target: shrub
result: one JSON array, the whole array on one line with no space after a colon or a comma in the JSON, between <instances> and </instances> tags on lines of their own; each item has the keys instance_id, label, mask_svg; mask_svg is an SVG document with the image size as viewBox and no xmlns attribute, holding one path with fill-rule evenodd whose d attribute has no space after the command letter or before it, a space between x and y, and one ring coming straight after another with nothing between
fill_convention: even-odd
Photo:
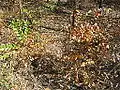
<instances>
[{"instance_id":1,"label":"shrub","mask_svg":"<svg viewBox=\"0 0 120 90\"><path fill-rule=\"evenodd\" d=\"M18 39L21 40L25 38L26 36L27 38L27 35L30 31L30 24L31 24L28 20L20 19L12 19L10 22L9 26L14 30L17 35Z\"/></svg>"}]
</instances>

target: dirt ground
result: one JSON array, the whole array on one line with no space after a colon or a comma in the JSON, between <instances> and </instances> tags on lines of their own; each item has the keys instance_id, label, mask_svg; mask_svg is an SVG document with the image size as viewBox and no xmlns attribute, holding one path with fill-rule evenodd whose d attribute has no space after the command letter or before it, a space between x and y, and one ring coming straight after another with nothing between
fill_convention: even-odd
<instances>
[{"instance_id":1,"label":"dirt ground","mask_svg":"<svg viewBox=\"0 0 120 90\"><path fill-rule=\"evenodd\" d=\"M83 33L84 38L74 38L75 35L79 35L70 27L71 21L72 10L66 6L54 6L54 4L49 4L45 2L39 1L41 2L32 2L26 3L27 1L22 4L24 9L21 16L12 10L11 9L12 5L9 10L1 9L0 14L0 45L7 44L14 44L18 46L17 49L7 49L3 50L0 46L0 72L1 70L0 77L0 89L3 90L119 90L120 84L120 9L113 5L104 4L100 16L98 16L98 9L96 5L90 4L92 6L86 6L79 10L79 8L75 23L77 31L88 30L88 33L92 31L96 34L92 34L88 35ZM9 21L13 19L13 18L17 18L30 20L32 23L30 27L31 28L31 32L23 42L21 42L18 40L14 30L9 27ZM98 41L99 42L95 42L90 39L96 35L101 35ZM79 39L82 41L79 43ZM13 10L17 10L17 8Z\"/></svg>"}]
</instances>

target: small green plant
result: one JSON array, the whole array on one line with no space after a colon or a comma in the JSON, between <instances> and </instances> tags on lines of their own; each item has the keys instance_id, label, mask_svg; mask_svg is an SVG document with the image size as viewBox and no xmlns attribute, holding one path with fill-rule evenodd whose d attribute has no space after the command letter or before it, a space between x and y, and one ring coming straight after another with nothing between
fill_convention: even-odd
<instances>
[{"instance_id":1,"label":"small green plant","mask_svg":"<svg viewBox=\"0 0 120 90\"><path fill-rule=\"evenodd\" d=\"M21 40L25 38L30 31L30 23L31 25L30 21L22 19L14 19L12 20L11 20L9 25L11 29L12 28L14 30L17 35L18 39Z\"/></svg>"},{"instance_id":2,"label":"small green plant","mask_svg":"<svg viewBox=\"0 0 120 90\"><path fill-rule=\"evenodd\" d=\"M13 44L3 44L1 45L0 46L0 51L6 51L14 49L17 49L19 47L17 45Z\"/></svg>"},{"instance_id":3,"label":"small green plant","mask_svg":"<svg viewBox=\"0 0 120 90\"><path fill-rule=\"evenodd\" d=\"M43 7L45 8L43 9L54 12L57 7L57 3L50 1L52 2L46 3L45 3Z\"/></svg>"},{"instance_id":4,"label":"small green plant","mask_svg":"<svg viewBox=\"0 0 120 90\"><path fill-rule=\"evenodd\" d=\"M18 49L20 47L14 44L3 44L1 45L0 46L0 52L3 52L1 56L0 54L0 60L4 60L8 58L9 58L10 54L11 54L11 50ZM6 54L6 52L7 52L7 53Z\"/></svg>"},{"instance_id":5,"label":"small green plant","mask_svg":"<svg viewBox=\"0 0 120 90\"><path fill-rule=\"evenodd\" d=\"M9 54L7 52L6 54L0 55L0 60L4 60L8 58L9 58Z\"/></svg>"}]
</instances>

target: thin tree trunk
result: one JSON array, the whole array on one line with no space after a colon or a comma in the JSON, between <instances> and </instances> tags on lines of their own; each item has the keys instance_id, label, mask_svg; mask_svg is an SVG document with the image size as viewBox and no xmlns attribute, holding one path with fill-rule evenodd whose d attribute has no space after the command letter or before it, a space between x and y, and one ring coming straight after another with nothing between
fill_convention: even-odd
<instances>
[{"instance_id":1,"label":"thin tree trunk","mask_svg":"<svg viewBox=\"0 0 120 90\"><path fill-rule=\"evenodd\" d=\"M100 8L102 8L102 0L100 0L98 1L99 7Z\"/></svg>"},{"instance_id":2,"label":"thin tree trunk","mask_svg":"<svg viewBox=\"0 0 120 90\"><path fill-rule=\"evenodd\" d=\"M22 13L22 6L23 8L22 4L22 0L18 0L19 4L20 12L21 15Z\"/></svg>"},{"instance_id":3,"label":"thin tree trunk","mask_svg":"<svg viewBox=\"0 0 120 90\"><path fill-rule=\"evenodd\" d=\"M49 1L50 0L47 0L47 4Z\"/></svg>"},{"instance_id":4,"label":"thin tree trunk","mask_svg":"<svg viewBox=\"0 0 120 90\"><path fill-rule=\"evenodd\" d=\"M72 26L74 29L75 25L75 20L76 8L76 0L74 0L73 5L73 9L72 22Z\"/></svg>"}]
</instances>

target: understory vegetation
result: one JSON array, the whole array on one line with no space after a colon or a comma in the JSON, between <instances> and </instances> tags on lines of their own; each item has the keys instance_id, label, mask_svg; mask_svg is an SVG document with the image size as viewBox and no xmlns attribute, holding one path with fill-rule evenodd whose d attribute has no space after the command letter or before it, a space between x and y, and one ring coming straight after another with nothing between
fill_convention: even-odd
<instances>
[{"instance_id":1,"label":"understory vegetation","mask_svg":"<svg viewBox=\"0 0 120 90\"><path fill-rule=\"evenodd\" d=\"M104 0L103 6L100 10L95 1L85 0L87 3L78 0L74 4L73 0L66 2L56 2L53 0L48 1L42 0L1 0L0 3L0 90L119 90L120 84L120 22L120 11L115 2L107 2L107 0ZM108 3L113 3L112 5Z\"/></svg>"}]
</instances>

